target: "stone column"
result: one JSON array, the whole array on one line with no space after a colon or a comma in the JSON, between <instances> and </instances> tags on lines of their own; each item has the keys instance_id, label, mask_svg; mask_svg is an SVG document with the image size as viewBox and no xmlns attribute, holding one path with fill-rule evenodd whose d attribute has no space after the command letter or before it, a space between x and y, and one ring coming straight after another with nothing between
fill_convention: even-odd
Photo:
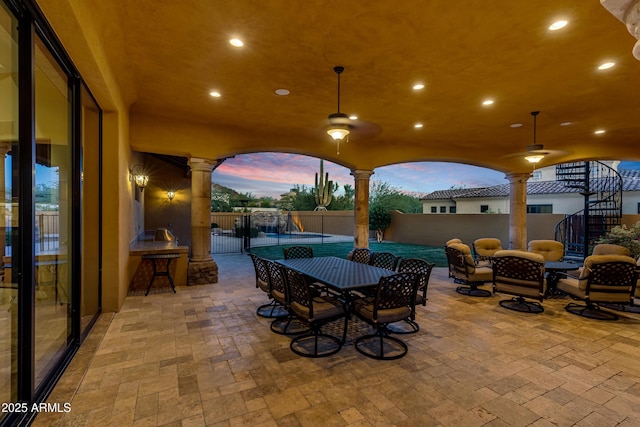
<instances>
[{"instance_id":1,"label":"stone column","mask_svg":"<svg viewBox=\"0 0 640 427\"><path fill-rule=\"evenodd\" d=\"M350 175L354 176L355 186L354 215L354 247L359 248L369 248L369 187L370 177L375 172L368 170L352 170Z\"/></svg>"},{"instance_id":2,"label":"stone column","mask_svg":"<svg viewBox=\"0 0 640 427\"><path fill-rule=\"evenodd\" d=\"M527 232L526 228L527 202L527 181L531 175L530 173L514 173L505 175L510 183L510 205L509 228L509 249L523 250L527 250Z\"/></svg>"},{"instance_id":3,"label":"stone column","mask_svg":"<svg viewBox=\"0 0 640 427\"><path fill-rule=\"evenodd\" d=\"M191 158L189 162L191 169L191 226L192 232L191 245L191 255L189 263L187 285L217 283L218 268L211 255L211 174L216 162L205 159Z\"/></svg>"}]
</instances>

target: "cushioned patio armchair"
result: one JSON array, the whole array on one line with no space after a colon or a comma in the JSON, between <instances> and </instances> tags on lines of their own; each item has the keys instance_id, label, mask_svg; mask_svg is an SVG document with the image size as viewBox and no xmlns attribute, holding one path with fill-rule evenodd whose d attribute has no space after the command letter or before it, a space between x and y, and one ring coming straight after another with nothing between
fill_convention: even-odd
<instances>
[{"instance_id":1,"label":"cushioned patio armchair","mask_svg":"<svg viewBox=\"0 0 640 427\"><path fill-rule=\"evenodd\" d=\"M599 304L604 303L630 304L637 284L638 274L636 262L633 258L622 255L592 255L585 259L583 270L578 278L568 276L559 280L557 287L574 298L582 300L585 304L568 303L565 308L568 312L598 320L617 320L618 316L614 313L600 309Z\"/></svg>"},{"instance_id":2,"label":"cushioned patio armchair","mask_svg":"<svg viewBox=\"0 0 640 427\"><path fill-rule=\"evenodd\" d=\"M540 313L545 310L540 303L543 301L546 291L546 282L544 276L544 270L545 261L542 255L518 250L502 250L495 253L492 264L494 292L514 295L513 299L502 300L498 303L503 307L515 311L534 313ZM524 298L535 299L540 302L530 302Z\"/></svg>"},{"instance_id":3,"label":"cushioned patio armchair","mask_svg":"<svg viewBox=\"0 0 640 427\"><path fill-rule=\"evenodd\" d=\"M564 257L564 244L561 242L553 240L531 240L528 244L528 251L530 252L539 254L543 256L545 261L562 261Z\"/></svg>"},{"instance_id":4,"label":"cushioned patio armchair","mask_svg":"<svg viewBox=\"0 0 640 427\"><path fill-rule=\"evenodd\" d=\"M496 252L503 249L502 245L500 240L496 238L481 238L475 240L472 245L475 258L476 262L487 261L491 261L493 257Z\"/></svg>"},{"instance_id":5,"label":"cushioned patio armchair","mask_svg":"<svg viewBox=\"0 0 640 427\"><path fill-rule=\"evenodd\" d=\"M487 290L478 288L479 285L493 280L493 271L489 267L476 265L468 245L460 243L453 243L445 248L449 267L449 275L454 278L457 283L467 285L457 287L455 291L461 294L470 296L487 297L491 296L491 292Z\"/></svg>"}]
</instances>

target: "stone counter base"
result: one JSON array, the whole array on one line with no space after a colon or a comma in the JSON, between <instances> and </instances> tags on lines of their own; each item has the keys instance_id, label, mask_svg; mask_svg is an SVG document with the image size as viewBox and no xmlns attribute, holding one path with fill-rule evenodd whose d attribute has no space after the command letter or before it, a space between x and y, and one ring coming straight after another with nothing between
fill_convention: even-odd
<instances>
[{"instance_id":1,"label":"stone counter base","mask_svg":"<svg viewBox=\"0 0 640 427\"><path fill-rule=\"evenodd\" d=\"M218 267L215 261L206 261L204 262L190 262L188 268L187 285L189 286L194 285L218 283Z\"/></svg>"}]
</instances>

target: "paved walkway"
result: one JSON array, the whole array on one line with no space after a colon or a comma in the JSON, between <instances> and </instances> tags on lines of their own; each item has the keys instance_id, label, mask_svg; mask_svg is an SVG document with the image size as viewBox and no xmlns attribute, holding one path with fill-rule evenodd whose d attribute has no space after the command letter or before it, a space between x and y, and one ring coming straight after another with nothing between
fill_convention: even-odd
<instances>
[{"instance_id":1,"label":"paved walkway","mask_svg":"<svg viewBox=\"0 0 640 427\"><path fill-rule=\"evenodd\" d=\"M545 313L537 315L520 314L499 307L499 294L489 298L466 297L457 293L445 269L436 269L430 282L427 307L418 307L419 333L402 337L409 344L409 355L397 361L375 361L358 354L350 344L335 356L321 359L308 359L296 356L289 350L289 338L270 333L268 320L256 317L255 310L267 297L256 289L252 265L247 255L217 255L220 273L219 284L178 288L178 293L128 297L120 313L103 315L49 398L50 402L71 402L70 414L40 414L34 425L95 426L422 426L640 426L640 315L623 315L619 322L603 322L583 318L564 312L565 298L544 301Z\"/></svg>"}]
</instances>

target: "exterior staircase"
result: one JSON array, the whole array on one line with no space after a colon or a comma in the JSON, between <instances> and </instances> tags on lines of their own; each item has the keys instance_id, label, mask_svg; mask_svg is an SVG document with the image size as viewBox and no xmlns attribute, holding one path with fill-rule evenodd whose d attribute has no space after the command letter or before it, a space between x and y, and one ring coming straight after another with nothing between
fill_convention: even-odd
<instances>
[{"instance_id":1,"label":"exterior staircase","mask_svg":"<svg viewBox=\"0 0 640 427\"><path fill-rule=\"evenodd\" d=\"M558 164L556 168L556 180L564 183L565 187L576 188L584 197L584 209L567 216L555 226L555 239L564 243L565 247L565 258L582 259L589 255L596 241L613 227L621 224L622 212L622 178L616 170L599 161Z\"/></svg>"}]
</instances>

